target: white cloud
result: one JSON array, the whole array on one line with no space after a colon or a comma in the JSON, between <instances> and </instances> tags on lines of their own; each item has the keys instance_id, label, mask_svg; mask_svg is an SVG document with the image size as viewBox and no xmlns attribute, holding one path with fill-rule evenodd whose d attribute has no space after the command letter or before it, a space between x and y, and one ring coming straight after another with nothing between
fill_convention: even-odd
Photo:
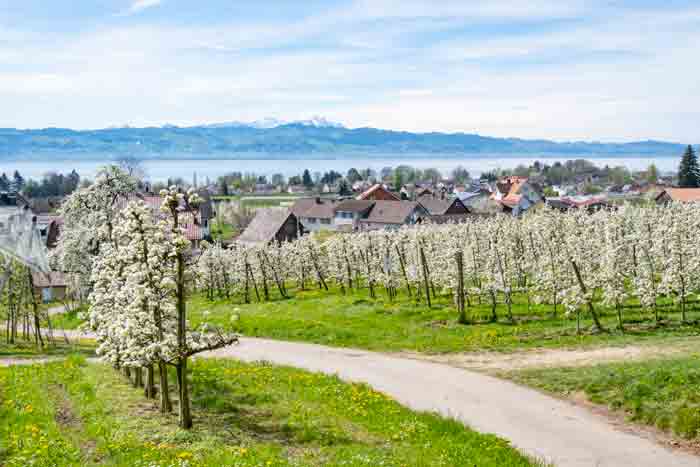
<instances>
[{"instance_id":1,"label":"white cloud","mask_svg":"<svg viewBox=\"0 0 700 467\"><path fill-rule=\"evenodd\" d=\"M699 11L622 12L616 16L582 10L580 3L535 1L524 7L522 2L438 2L408 1L397 9L390 1L376 0L352 9L333 11L295 22L237 20L213 25L155 25L122 18L92 31L44 35L0 34L0 100L3 104L0 125L21 127L62 126L92 128L127 122L186 124L236 120L256 120L272 115L291 120L319 114L352 127L368 125L417 131L463 131L504 136L616 140L652 138L679 140L698 140L695 122L700 118L700 68L693 45L700 42ZM476 17L518 24L529 19L578 16L587 18L567 28L493 32L480 35L447 34L436 39L431 34L444 30L469 29Z\"/></svg>"},{"instance_id":2,"label":"white cloud","mask_svg":"<svg viewBox=\"0 0 700 467\"><path fill-rule=\"evenodd\" d=\"M130 14L134 14L146 9L160 5L162 2L162 0L135 0L129 7L126 11Z\"/></svg>"}]
</instances>

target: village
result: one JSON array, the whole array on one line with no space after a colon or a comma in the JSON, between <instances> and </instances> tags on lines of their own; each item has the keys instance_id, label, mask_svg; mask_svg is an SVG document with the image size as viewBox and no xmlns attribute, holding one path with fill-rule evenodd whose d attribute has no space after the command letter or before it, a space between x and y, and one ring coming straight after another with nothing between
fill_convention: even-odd
<instances>
[{"instance_id":1,"label":"village","mask_svg":"<svg viewBox=\"0 0 700 467\"><path fill-rule=\"evenodd\" d=\"M409 167L388 168L378 174L370 170L350 170L346 176L332 171L322 175L316 173L314 182L308 170L302 175L285 180L279 175L271 177L277 184L266 183L266 178L232 173L221 177L214 184L208 180L199 185L195 173L190 184L181 179L173 179L183 189L195 187L203 202L199 210L180 221L196 255L202 242L220 242L225 246L237 243L251 246L291 241L310 233L357 232L424 224L462 223L474 218L503 214L519 217L529 211L547 207L559 211L584 210L590 213L603 209L611 211L625 204L646 205L700 201L700 188L679 187L677 176L660 174L652 164L647 171L632 173L623 168L599 168L589 161L577 160L545 166L536 161L530 168L519 167L511 171L485 173L480 179L471 179L465 171L458 168L447 178L434 169L423 170L425 179L419 179L421 172ZM56 247L64 221L58 212L63 197L43 188L62 176L49 173L40 184L34 180L26 182L17 172L12 180L4 173L0 179L0 209L19 206L32 212L41 241L50 250ZM65 271L53 270L49 275L35 274L35 286L45 302L64 298L69 281ZM120 199L116 209L123 209L131 201L142 200L158 218L162 197L156 192L166 185L140 180L137 190ZM127 171L141 172L138 161L128 159ZM71 175L74 190L80 179L75 170ZM412 178L413 182L401 183L405 178ZM82 180L82 185L90 184L90 180Z\"/></svg>"}]
</instances>

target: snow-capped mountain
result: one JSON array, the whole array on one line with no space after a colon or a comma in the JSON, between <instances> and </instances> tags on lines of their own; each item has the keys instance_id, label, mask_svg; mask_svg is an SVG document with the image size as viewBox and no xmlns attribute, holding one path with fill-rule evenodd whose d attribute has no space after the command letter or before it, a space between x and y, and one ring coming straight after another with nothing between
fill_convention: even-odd
<instances>
[{"instance_id":1,"label":"snow-capped mountain","mask_svg":"<svg viewBox=\"0 0 700 467\"><path fill-rule=\"evenodd\" d=\"M267 117L260 120L249 122L244 122L236 121L204 125L209 128L229 128L233 127L238 128L247 127L261 129L269 129L278 127L283 125L296 124L321 128L345 128L341 123L333 122L321 116L313 116L309 119L288 121L290 120L282 120L271 117Z\"/></svg>"}]
</instances>

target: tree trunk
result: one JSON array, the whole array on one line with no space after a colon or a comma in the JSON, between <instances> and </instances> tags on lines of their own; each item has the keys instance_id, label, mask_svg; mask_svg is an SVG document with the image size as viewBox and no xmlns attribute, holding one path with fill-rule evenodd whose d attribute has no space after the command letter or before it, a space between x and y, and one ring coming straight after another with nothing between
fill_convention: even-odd
<instances>
[{"instance_id":1,"label":"tree trunk","mask_svg":"<svg viewBox=\"0 0 700 467\"><path fill-rule=\"evenodd\" d=\"M592 301L590 298L586 297L587 305L595 326L596 330L601 331L605 330L601 324L599 318ZM573 268L580 288L583 294L586 296L588 295L587 287L583 281L580 271L577 264L574 260L570 258L570 262Z\"/></svg>"},{"instance_id":2,"label":"tree trunk","mask_svg":"<svg viewBox=\"0 0 700 467\"><path fill-rule=\"evenodd\" d=\"M146 383L144 389L144 396L149 399L154 399L156 394L155 387L155 381L154 369L153 365L148 365L146 368Z\"/></svg>"},{"instance_id":3,"label":"tree trunk","mask_svg":"<svg viewBox=\"0 0 700 467\"><path fill-rule=\"evenodd\" d=\"M492 312L490 320L492 322L496 322L498 321L497 310L497 300L495 291L491 288L490 287L489 292L491 298L491 302L492 306L491 311Z\"/></svg>"},{"instance_id":4,"label":"tree trunk","mask_svg":"<svg viewBox=\"0 0 700 467\"><path fill-rule=\"evenodd\" d=\"M409 299L412 297L412 293L410 283L407 274L405 266L405 260L403 254L398 245L395 245L401 268L403 277L405 282L408 295Z\"/></svg>"},{"instance_id":5,"label":"tree trunk","mask_svg":"<svg viewBox=\"0 0 700 467\"><path fill-rule=\"evenodd\" d=\"M429 282L427 263L423 247L420 245L419 250L422 266L424 283L426 299L429 308L431 308L431 302Z\"/></svg>"},{"instance_id":6,"label":"tree trunk","mask_svg":"<svg viewBox=\"0 0 700 467\"><path fill-rule=\"evenodd\" d=\"M159 362L158 366L159 368L159 375L160 397L160 409L162 413L168 413L172 412L172 404L170 399L169 388L167 365L163 362Z\"/></svg>"},{"instance_id":7,"label":"tree trunk","mask_svg":"<svg viewBox=\"0 0 700 467\"><path fill-rule=\"evenodd\" d=\"M179 399L178 408L179 426L184 429L191 429L193 424L192 422L188 383L187 374L187 357L181 357L176 367Z\"/></svg>"},{"instance_id":8,"label":"tree trunk","mask_svg":"<svg viewBox=\"0 0 700 467\"><path fill-rule=\"evenodd\" d=\"M461 250L456 253L457 279L458 277L457 298L457 303L459 315L458 319L458 323L463 324L467 324L468 320L466 314L465 304L464 281L463 258L463 254Z\"/></svg>"}]
</instances>

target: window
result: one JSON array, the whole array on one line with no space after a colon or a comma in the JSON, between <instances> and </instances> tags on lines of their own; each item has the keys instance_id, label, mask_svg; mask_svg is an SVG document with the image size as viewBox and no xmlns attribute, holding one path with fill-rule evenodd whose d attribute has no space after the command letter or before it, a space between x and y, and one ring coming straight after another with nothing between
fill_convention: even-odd
<instances>
[{"instance_id":1,"label":"window","mask_svg":"<svg viewBox=\"0 0 700 467\"><path fill-rule=\"evenodd\" d=\"M321 220L321 224L329 224L331 223L331 219L329 218L322 218Z\"/></svg>"},{"instance_id":2,"label":"window","mask_svg":"<svg viewBox=\"0 0 700 467\"><path fill-rule=\"evenodd\" d=\"M313 217L309 217L311 218L308 218L308 222L311 223L316 223L317 221L317 219Z\"/></svg>"}]
</instances>

